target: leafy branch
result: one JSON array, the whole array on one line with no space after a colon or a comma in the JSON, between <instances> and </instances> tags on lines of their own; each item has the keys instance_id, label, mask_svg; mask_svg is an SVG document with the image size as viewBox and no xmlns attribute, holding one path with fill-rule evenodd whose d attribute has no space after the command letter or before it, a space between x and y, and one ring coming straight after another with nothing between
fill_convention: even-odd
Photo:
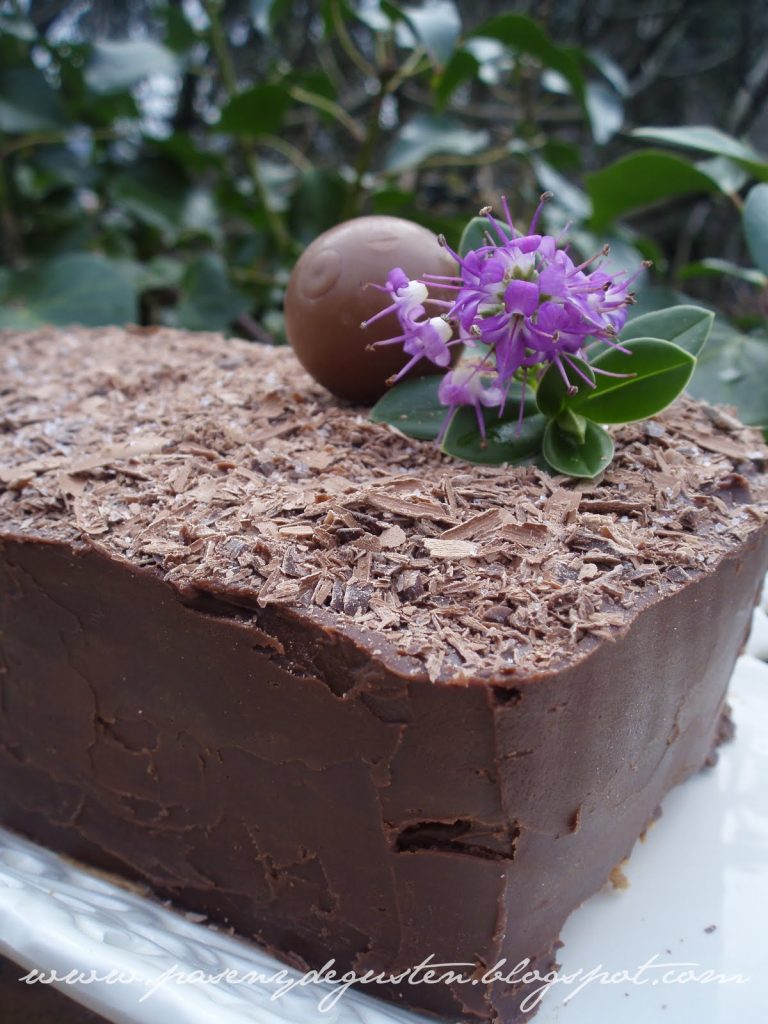
<instances>
[{"instance_id":1,"label":"leafy branch","mask_svg":"<svg viewBox=\"0 0 768 1024\"><path fill-rule=\"evenodd\" d=\"M256 155L245 137L239 136L238 141L253 184L256 197L263 211L270 231L280 249L285 250L291 248L292 242L291 237L280 215L271 205L267 188L264 182ZM209 20L211 45L218 62L223 84L231 101L238 93L237 81L228 42L220 18L220 3L216 0L203 0L203 5Z\"/></svg>"}]
</instances>

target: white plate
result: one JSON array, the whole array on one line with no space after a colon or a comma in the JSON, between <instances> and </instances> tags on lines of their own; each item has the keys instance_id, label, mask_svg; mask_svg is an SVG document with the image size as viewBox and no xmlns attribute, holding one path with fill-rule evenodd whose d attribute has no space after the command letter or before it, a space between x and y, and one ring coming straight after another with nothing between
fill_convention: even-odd
<instances>
[{"instance_id":1,"label":"white plate","mask_svg":"<svg viewBox=\"0 0 768 1024\"><path fill-rule=\"evenodd\" d=\"M748 655L739 661L730 695L738 730L737 741L723 748L719 764L678 788L664 801L664 815L634 852L625 872L630 884L625 891L604 889L573 914L564 930L560 975L564 979L581 971L581 979L556 983L544 997L535 1024L760 1024L768 1019L768 777L768 665ZM72 997L118 1024L410 1024L423 1019L351 991L323 1013L316 1006L327 989L307 984L272 1000L279 984L243 980L250 971L271 979L278 971L299 978L251 946L77 868L48 852L0 830L0 951L25 966L50 973L124 971L132 980L60 985ZM227 970L237 971L240 984L195 983L190 973L198 969L208 977ZM761 616L749 650L768 655L768 619ZM683 981L685 971L746 978L742 981ZM585 973L623 972L624 980L601 981L601 973L577 992ZM149 994L151 987L173 968L186 973L183 982L166 981Z\"/></svg>"}]
</instances>

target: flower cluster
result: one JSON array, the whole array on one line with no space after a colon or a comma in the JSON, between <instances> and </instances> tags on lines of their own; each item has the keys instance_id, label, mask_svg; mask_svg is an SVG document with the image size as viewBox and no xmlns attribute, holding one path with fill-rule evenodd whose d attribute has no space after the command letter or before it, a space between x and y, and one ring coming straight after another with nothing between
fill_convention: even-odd
<instances>
[{"instance_id":1,"label":"flower cluster","mask_svg":"<svg viewBox=\"0 0 768 1024\"><path fill-rule=\"evenodd\" d=\"M386 285L376 285L388 294L392 302L363 325L395 311L402 329L400 334L375 345L401 344L410 358L390 383L398 381L423 358L448 369L439 388L440 401L449 407L449 416L460 405L474 406L481 434L486 432L481 407L496 407L502 413L514 380L522 383L523 392L531 374L538 375L554 363L571 394L577 390L573 375L586 386L595 387L573 357L587 360L586 345L596 340L624 351L616 340L633 298L629 288L634 278L622 272L613 276L599 269L599 258L607 254L607 247L577 266L559 239L536 231L542 207L550 195L545 193L525 235L515 230L506 200L502 200L504 222L493 216L490 206L479 212L489 222L483 245L461 256L439 239L460 267L457 277L425 275L423 280L410 280L399 267L390 272ZM478 355L450 369L452 345L478 349ZM453 301L429 297L430 288L453 295ZM442 310L439 315L428 316L425 304Z\"/></svg>"}]
</instances>

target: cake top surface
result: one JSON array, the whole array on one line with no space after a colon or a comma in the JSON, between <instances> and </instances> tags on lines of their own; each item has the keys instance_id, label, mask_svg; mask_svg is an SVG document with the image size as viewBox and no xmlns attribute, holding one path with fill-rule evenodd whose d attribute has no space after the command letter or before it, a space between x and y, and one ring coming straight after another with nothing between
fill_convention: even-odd
<instances>
[{"instance_id":1,"label":"cake top surface","mask_svg":"<svg viewBox=\"0 0 768 1024\"><path fill-rule=\"evenodd\" d=\"M342 405L306 375L290 351L171 329L111 328L0 332L0 535L85 544L160 574L177 588L213 592L253 606L282 605L348 636L401 671L443 681L526 675L561 668L625 627L639 607L705 573L768 521L768 481L763 472L768 454L757 431L741 426L729 412L684 398L654 419L613 429L617 457L599 479L588 481L551 476L535 467L476 466L462 463L367 418L367 410Z\"/></svg>"}]
</instances>

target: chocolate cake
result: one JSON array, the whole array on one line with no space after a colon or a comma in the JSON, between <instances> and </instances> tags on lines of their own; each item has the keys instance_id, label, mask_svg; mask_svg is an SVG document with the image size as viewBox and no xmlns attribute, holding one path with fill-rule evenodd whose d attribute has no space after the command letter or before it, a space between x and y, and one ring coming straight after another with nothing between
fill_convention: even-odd
<instances>
[{"instance_id":1,"label":"chocolate cake","mask_svg":"<svg viewBox=\"0 0 768 1024\"><path fill-rule=\"evenodd\" d=\"M367 418L366 410L342 405L304 374L290 351L168 330L102 329L0 334L0 823L100 868L149 883L156 894L229 925L303 970L335 958L337 970L402 972L426 959L461 965L467 982L374 986L367 991L458 1020L515 1022L525 989L486 975L502 960L504 975L525 959L543 971L554 963L560 928L571 911L605 882L652 820L666 791L709 762L728 729L723 698L768 561L767 453L759 436L724 411L684 397L658 418L614 429L617 457L599 480L576 481L525 467L470 466Z\"/></svg>"}]
</instances>

